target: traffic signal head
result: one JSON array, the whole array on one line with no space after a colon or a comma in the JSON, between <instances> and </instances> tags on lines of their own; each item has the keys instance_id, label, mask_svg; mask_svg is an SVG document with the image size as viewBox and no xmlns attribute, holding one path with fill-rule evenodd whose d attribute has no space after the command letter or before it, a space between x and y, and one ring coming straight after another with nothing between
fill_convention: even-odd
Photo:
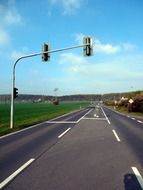
<instances>
[{"instance_id":1,"label":"traffic signal head","mask_svg":"<svg viewBox=\"0 0 143 190\"><path fill-rule=\"evenodd\" d=\"M49 45L44 43L42 50L43 54L42 55L42 61L47 62L45 61L50 61L50 53L43 53L49 51L50 51Z\"/></svg>"},{"instance_id":2,"label":"traffic signal head","mask_svg":"<svg viewBox=\"0 0 143 190\"><path fill-rule=\"evenodd\" d=\"M84 56L89 56L93 55L93 39L90 37L84 37L83 40L83 46Z\"/></svg>"},{"instance_id":3,"label":"traffic signal head","mask_svg":"<svg viewBox=\"0 0 143 190\"><path fill-rule=\"evenodd\" d=\"M16 88L14 88L14 99L18 97L18 89Z\"/></svg>"}]
</instances>

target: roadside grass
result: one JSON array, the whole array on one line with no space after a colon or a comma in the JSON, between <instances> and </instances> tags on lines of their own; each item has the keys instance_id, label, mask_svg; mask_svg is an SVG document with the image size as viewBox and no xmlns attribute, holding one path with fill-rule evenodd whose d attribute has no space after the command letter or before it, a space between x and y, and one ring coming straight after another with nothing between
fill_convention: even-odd
<instances>
[{"instance_id":1,"label":"roadside grass","mask_svg":"<svg viewBox=\"0 0 143 190\"><path fill-rule=\"evenodd\" d=\"M130 116L139 118L143 119L143 113L139 112L128 112L128 109L124 107L116 107L116 109L115 110L125 114L127 115L131 115ZM114 106L107 106L109 107L114 110Z\"/></svg>"},{"instance_id":2,"label":"roadside grass","mask_svg":"<svg viewBox=\"0 0 143 190\"><path fill-rule=\"evenodd\" d=\"M68 102L66 103L60 103L60 105L55 106L55 105L47 103L15 103L15 110L14 125L14 129L10 129L10 104L0 104L0 136L25 128L31 125L32 125L48 120L64 114L73 111L78 110L85 107L89 106L91 104L88 102Z\"/></svg>"}]
</instances>

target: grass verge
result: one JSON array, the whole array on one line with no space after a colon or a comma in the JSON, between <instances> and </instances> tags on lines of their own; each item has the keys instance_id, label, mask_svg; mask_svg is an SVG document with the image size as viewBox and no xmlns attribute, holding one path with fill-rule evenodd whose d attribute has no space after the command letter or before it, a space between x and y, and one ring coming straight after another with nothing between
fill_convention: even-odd
<instances>
[{"instance_id":1,"label":"grass verge","mask_svg":"<svg viewBox=\"0 0 143 190\"><path fill-rule=\"evenodd\" d=\"M82 108L89 106L90 103L88 102L69 102L67 103L61 103L61 104L56 106L52 104L46 103L15 103L15 110L14 125L14 129L10 129L10 104L0 104L0 136L16 131L41 122L51 119L69 112L81 109Z\"/></svg>"},{"instance_id":2,"label":"grass verge","mask_svg":"<svg viewBox=\"0 0 143 190\"><path fill-rule=\"evenodd\" d=\"M130 116L139 118L143 119L143 113L137 112L128 112L128 109L124 107L116 107L116 109L114 109L114 106L106 106L109 107L114 110L125 114L127 115L131 115Z\"/></svg>"}]
</instances>

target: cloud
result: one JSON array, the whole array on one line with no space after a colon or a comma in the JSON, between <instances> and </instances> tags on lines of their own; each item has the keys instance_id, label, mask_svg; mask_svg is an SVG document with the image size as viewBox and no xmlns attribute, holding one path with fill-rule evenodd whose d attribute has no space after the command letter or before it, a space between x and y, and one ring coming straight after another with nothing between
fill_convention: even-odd
<instances>
[{"instance_id":1,"label":"cloud","mask_svg":"<svg viewBox=\"0 0 143 190\"><path fill-rule=\"evenodd\" d=\"M0 29L0 46L2 46L6 45L10 43L10 38L9 34L5 31Z\"/></svg>"},{"instance_id":2,"label":"cloud","mask_svg":"<svg viewBox=\"0 0 143 190\"><path fill-rule=\"evenodd\" d=\"M75 55L76 54L70 53L64 53L62 54L61 55L61 59L59 63L62 64L68 64L66 63L72 64L76 64L77 65L83 63L81 62L85 62L83 57Z\"/></svg>"},{"instance_id":3,"label":"cloud","mask_svg":"<svg viewBox=\"0 0 143 190\"><path fill-rule=\"evenodd\" d=\"M79 45L83 43L83 38L86 36L82 33L78 33L80 34L75 34L73 35L75 39L75 40Z\"/></svg>"},{"instance_id":4,"label":"cloud","mask_svg":"<svg viewBox=\"0 0 143 190\"><path fill-rule=\"evenodd\" d=\"M115 54L120 52L131 51L136 49L137 47L137 46L131 43L127 42L118 44L119 45L114 45L110 43L102 43L100 40L96 39L94 43L94 51L98 53L109 54Z\"/></svg>"},{"instance_id":5,"label":"cloud","mask_svg":"<svg viewBox=\"0 0 143 190\"><path fill-rule=\"evenodd\" d=\"M52 4L50 5L57 6L61 6L64 11L63 14L65 15L69 15L73 14L78 10L79 10L82 4L83 0L50 0L48 1Z\"/></svg>"},{"instance_id":6,"label":"cloud","mask_svg":"<svg viewBox=\"0 0 143 190\"><path fill-rule=\"evenodd\" d=\"M116 45L116 46L110 43L106 43L108 44L102 42L98 39L93 37L94 45L93 47L95 52L97 53L108 54L115 54L119 52L120 52L121 48L120 45ZM83 42L83 38L86 36L88 36L83 34L84 33L80 33L78 34L74 34L75 41L79 44L82 44Z\"/></svg>"},{"instance_id":7,"label":"cloud","mask_svg":"<svg viewBox=\"0 0 143 190\"><path fill-rule=\"evenodd\" d=\"M105 44L100 41L101 40L96 39L94 43L94 51L99 53L112 54L119 53L117 52L121 51L121 47L118 45L115 46L109 43Z\"/></svg>"},{"instance_id":8,"label":"cloud","mask_svg":"<svg viewBox=\"0 0 143 190\"><path fill-rule=\"evenodd\" d=\"M17 51L15 50L11 52L11 54L10 58L14 61L15 61L19 58L25 55L26 55L25 50L25 49L24 47L22 51Z\"/></svg>"},{"instance_id":9,"label":"cloud","mask_svg":"<svg viewBox=\"0 0 143 190\"><path fill-rule=\"evenodd\" d=\"M78 86L79 91L86 93L117 92L130 90L131 85L138 89L142 89L143 87L142 82L143 78L142 74L143 70L142 65L143 56L138 55L134 56L130 55L131 56L123 56L121 55L117 57L114 57L114 59L110 58L107 60L102 61L98 62L94 62L89 62L89 60L81 56L71 53L66 53L61 55L61 58L60 63L67 74L66 80L67 86L72 83L71 82L71 78L73 80L72 85L74 90L76 88L73 86Z\"/></svg>"},{"instance_id":10,"label":"cloud","mask_svg":"<svg viewBox=\"0 0 143 190\"><path fill-rule=\"evenodd\" d=\"M137 48L137 46L133 44L132 44L129 42L125 43L123 43L122 46L123 50L127 51L131 51Z\"/></svg>"},{"instance_id":11,"label":"cloud","mask_svg":"<svg viewBox=\"0 0 143 190\"><path fill-rule=\"evenodd\" d=\"M16 60L17 59L23 55L21 52L13 51L11 54L11 58L12 60Z\"/></svg>"},{"instance_id":12,"label":"cloud","mask_svg":"<svg viewBox=\"0 0 143 190\"><path fill-rule=\"evenodd\" d=\"M114 45L110 43L104 43L99 40L99 39L92 37L94 42L94 46L92 47L94 47L94 51L97 53L108 54L113 54L118 53L121 49L120 45ZM80 34L74 34L75 41L79 44L82 44L83 42L83 38L88 35L86 35L82 33L78 33Z\"/></svg>"},{"instance_id":13,"label":"cloud","mask_svg":"<svg viewBox=\"0 0 143 190\"><path fill-rule=\"evenodd\" d=\"M13 10L8 10L4 16L4 20L7 25L15 24L20 23L21 23L21 16L17 13L15 9Z\"/></svg>"},{"instance_id":14,"label":"cloud","mask_svg":"<svg viewBox=\"0 0 143 190\"><path fill-rule=\"evenodd\" d=\"M0 45L1 47L10 44L11 38L9 32L8 34L9 27L10 27L16 24L21 24L22 22L22 21L21 17L16 8L15 1L13 0L9 0L7 1L1 1L0 4Z\"/></svg>"},{"instance_id":15,"label":"cloud","mask_svg":"<svg viewBox=\"0 0 143 190\"><path fill-rule=\"evenodd\" d=\"M0 3L0 19L1 27L7 27L14 24L18 24L22 22L22 21L21 17L16 8L15 1L13 0L8 0L7 3L4 4Z\"/></svg>"},{"instance_id":16,"label":"cloud","mask_svg":"<svg viewBox=\"0 0 143 190\"><path fill-rule=\"evenodd\" d=\"M134 50L138 47L136 45L129 42L119 43L121 44L113 45L112 43L108 43L100 42L102 41L95 37L91 37L93 38L93 44L94 44L93 48L95 53L106 54L116 54L120 52L125 52ZM89 35L82 34L84 33L78 33L73 35L75 39L75 40L78 44L82 44L83 42L83 38Z\"/></svg>"}]
</instances>

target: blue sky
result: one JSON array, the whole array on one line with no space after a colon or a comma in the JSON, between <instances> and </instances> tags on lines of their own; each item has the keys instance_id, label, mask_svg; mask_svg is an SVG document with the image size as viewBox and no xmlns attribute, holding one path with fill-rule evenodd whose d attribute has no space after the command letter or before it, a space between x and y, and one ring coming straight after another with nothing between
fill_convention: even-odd
<instances>
[{"instance_id":1,"label":"blue sky","mask_svg":"<svg viewBox=\"0 0 143 190\"><path fill-rule=\"evenodd\" d=\"M50 54L50 62L42 62L41 56L22 60L16 65L16 86L19 90L19 94L35 94L54 95L54 88L58 88L58 95L77 94L93 94L116 92L123 92L143 89L143 22L143 0L53 0L0 0L0 94L10 94L11 90L11 84L12 66L17 58L23 55L40 52L42 51L42 44L46 42L50 44L51 50L81 44L84 36L92 36L94 40L94 55L91 57L84 57L82 48Z\"/></svg>"}]
</instances>

